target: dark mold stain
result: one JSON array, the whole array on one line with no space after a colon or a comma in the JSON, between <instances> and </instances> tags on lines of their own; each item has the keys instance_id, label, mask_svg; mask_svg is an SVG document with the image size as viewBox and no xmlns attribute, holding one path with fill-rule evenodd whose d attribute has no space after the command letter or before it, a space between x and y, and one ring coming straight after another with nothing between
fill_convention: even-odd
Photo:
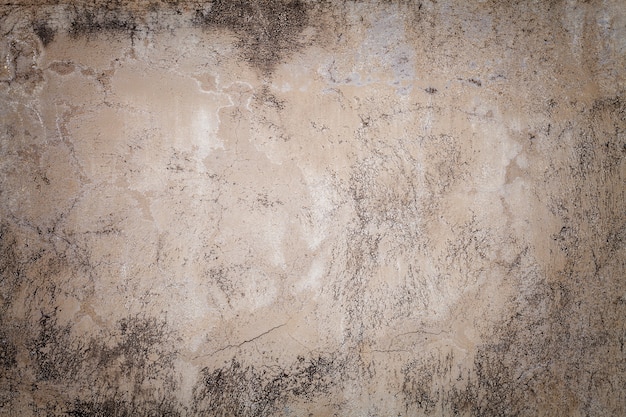
<instances>
[{"instance_id":1,"label":"dark mold stain","mask_svg":"<svg viewBox=\"0 0 626 417\"><path fill-rule=\"evenodd\" d=\"M55 39L56 31L52 28L45 22L39 22L35 24L33 28L35 33L40 39L44 47L51 43Z\"/></svg>"},{"instance_id":2,"label":"dark mold stain","mask_svg":"<svg viewBox=\"0 0 626 417\"><path fill-rule=\"evenodd\" d=\"M261 90L253 96L257 103L261 103L261 106L266 107L273 108L278 111L285 109L285 101L279 99L272 93L267 85L266 85L261 88Z\"/></svg>"},{"instance_id":3,"label":"dark mold stain","mask_svg":"<svg viewBox=\"0 0 626 417\"><path fill-rule=\"evenodd\" d=\"M127 317L117 322L116 330L85 338L73 336L71 325L60 325L54 311L41 315L28 348L36 371L34 386L52 383L61 390L81 386L81 394L47 400L46 409L64 409L63 415L76 416L165 416L200 415L223 416L259 416L276 415L292 400L313 402L336 388L344 362L333 355L319 356L308 359L300 357L284 368L243 364L235 359L222 368L204 368L194 389L192 403L183 406L173 395L177 389L174 361L178 354L176 348L179 341L170 332L165 322L153 317ZM9 345L6 363L12 367L15 355Z\"/></svg>"},{"instance_id":4,"label":"dark mold stain","mask_svg":"<svg viewBox=\"0 0 626 417\"><path fill-rule=\"evenodd\" d=\"M16 238L9 224L7 223L1 223L0 226L0 319L1 319L11 303L15 289L18 286L21 274L21 269L18 257L15 250L17 243Z\"/></svg>"},{"instance_id":5,"label":"dark mold stain","mask_svg":"<svg viewBox=\"0 0 626 417\"><path fill-rule=\"evenodd\" d=\"M201 379L194 389L194 403L193 414L220 416L261 416L276 415L289 400L297 398L307 401L312 401L327 393L338 384L338 374L342 366L342 361L332 356L320 357L307 359L300 357L286 369L278 369L271 367L258 367L251 365L244 365L235 359L222 368L215 369L207 368L203 369Z\"/></svg>"},{"instance_id":6,"label":"dark mold stain","mask_svg":"<svg viewBox=\"0 0 626 417\"><path fill-rule=\"evenodd\" d=\"M244 48L246 58L250 64L268 74L282 60L285 55L298 49L297 37L308 24L308 15L306 7L300 0L283 1L263 0L218 0L213 2L208 10L197 10L194 22L197 26L209 28L223 28L231 30L238 36Z\"/></svg>"},{"instance_id":7,"label":"dark mold stain","mask_svg":"<svg viewBox=\"0 0 626 417\"><path fill-rule=\"evenodd\" d=\"M149 404L141 404L131 403L118 399L113 398L100 401L89 401L75 400L65 415L76 417L131 417L136 416L175 417L182 416L173 403L168 402Z\"/></svg>"},{"instance_id":8,"label":"dark mold stain","mask_svg":"<svg viewBox=\"0 0 626 417\"><path fill-rule=\"evenodd\" d=\"M130 415L130 411L127 405L120 401L111 399L98 403L76 400L71 408L66 414L73 417L98 417L117 416L124 417Z\"/></svg>"},{"instance_id":9,"label":"dark mold stain","mask_svg":"<svg viewBox=\"0 0 626 417\"><path fill-rule=\"evenodd\" d=\"M209 29L229 29L237 35L245 58L250 64L268 74L286 55L299 49L298 37L309 22L308 6L300 0L217 0L204 7L197 7L190 22L183 22L179 20L179 24L191 24L197 27ZM118 2L114 2L105 6L98 5L90 6L73 6L69 11L71 18L68 33L75 38L84 36L89 37L104 32L124 34L134 40L138 32L142 32L167 28L167 23L151 20L149 13L165 11L181 17L183 9L193 8L193 4L184 2L168 1L159 3L155 3L143 10ZM45 23L37 23L35 30L46 46L54 37L54 31Z\"/></svg>"},{"instance_id":10,"label":"dark mold stain","mask_svg":"<svg viewBox=\"0 0 626 417\"><path fill-rule=\"evenodd\" d=\"M513 307L512 314L497 325L488 343L480 346L474 360L475 378L468 382L479 394L481 401L474 406L475 415L537 415L541 414L582 415L619 415L619 405L608 400L625 381L623 372L612 373L610 369L623 369L622 359L611 353L620 349L623 332L620 325L626 312L625 306L614 303L602 303L590 298L585 282L594 279L579 272L563 270L560 278L552 280L526 272L516 266L513 272L518 274L521 288L517 296L511 300ZM568 258L584 258L584 244L569 246ZM571 317L585 317L587 324L583 326ZM561 234L569 235L571 231L566 227Z\"/></svg>"},{"instance_id":11,"label":"dark mold stain","mask_svg":"<svg viewBox=\"0 0 626 417\"><path fill-rule=\"evenodd\" d=\"M107 9L99 8L93 8L89 9L75 9L73 18L70 24L69 33L72 37L89 36L102 32L114 32L128 34L133 40L138 28L138 20L133 12L120 8Z\"/></svg>"},{"instance_id":12,"label":"dark mold stain","mask_svg":"<svg viewBox=\"0 0 626 417\"><path fill-rule=\"evenodd\" d=\"M407 415L413 415L416 411L420 411L419 415L432 415L440 411L442 415L490 415L479 413L480 408L477 387L470 379L468 370L464 370L465 374L457 370L454 365L454 355L451 351L444 354L432 354L427 357L411 361L402 368L403 380L401 392L404 398L405 408Z\"/></svg>"},{"instance_id":13,"label":"dark mold stain","mask_svg":"<svg viewBox=\"0 0 626 417\"><path fill-rule=\"evenodd\" d=\"M8 335L0 328L0 368L6 370L12 368L16 366L17 347L15 345L10 339Z\"/></svg>"},{"instance_id":14,"label":"dark mold stain","mask_svg":"<svg viewBox=\"0 0 626 417\"><path fill-rule=\"evenodd\" d=\"M75 375L80 369L85 359L86 346L79 340L69 344L71 328L68 326L61 326L57 325L54 313L49 314L43 313L39 321L39 330L37 336L32 342L30 348L31 356L36 365L36 377L38 381L57 380Z\"/></svg>"},{"instance_id":15,"label":"dark mold stain","mask_svg":"<svg viewBox=\"0 0 626 417\"><path fill-rule=\"evenodd\" d=\"M133 316L118 321L118 329L111 339L118 340L112 346L103 341L109 339L105 337L92 340L89 347L89 365L98 369L104 384L99 387L98 393L101 399L94 404L100 406L113 398L124 404L123 409L139 411L152 410L158 406L174 410L176 401L170 397L176 388L176 384L173 374L173 363L178 354L176 337L169 330L166 322L153 317ZM119 392L120 380L129 388L123 392ZM149 385L155 385L162 388L158 389Z\"/></svg>"},{"instance_id":16,"label":"dark mold stain","mask_svg":"<svg viewBox=\"0 0 626 417\"><path fill-rule=\"evenodd\" d=\"M407 415L532 416L546 414L574 415L578 409L582 415L618 415L618 410L606 406L611 402L599 400L602 395L611 395L610 376L601 364L603 359L590 359L604 357L611 346L620 347L619 332L612 333L584 328L568 323L568 318L580 314L580 300L575 300L571 289L556 285L538 285L522 300L518 300L518 311L502 321L488 343L481 345L475 355L472 368L461 369L456 366L451 352L413 360L402 368L404 379L401 392L403 396ZM615 311L615 318L625 311L621 306L621 312ZM563 373L569 384L563 384ZM615 379L624 383L623 376ZM614 362L611 366L621 366Z\"/></svg>"},{"instance_id":17,"label":"dark mold stain","mask_svg":"<svg viewBox=\"0 0 626 417\"><path fill-rule=\"evenodd\" d=\"M113 331L104 331L88 337L73 336L71 324L63 325L58 323L56 311L42 312L38 324L33 330L33 336L27 345L35 373L35 385L46 382L52 383L60 389L81 386L83 393L76 397L63 397L48 400L47 407L60 407L66 411L63 415L80 416L132 416L139 415L178 416L182 405L173 397L176 387L176 380L173 369L173 363L178 353L176 348L178 341L165 322L154 317L133 316L120 320Z\"/></svg>"}]
</instances>

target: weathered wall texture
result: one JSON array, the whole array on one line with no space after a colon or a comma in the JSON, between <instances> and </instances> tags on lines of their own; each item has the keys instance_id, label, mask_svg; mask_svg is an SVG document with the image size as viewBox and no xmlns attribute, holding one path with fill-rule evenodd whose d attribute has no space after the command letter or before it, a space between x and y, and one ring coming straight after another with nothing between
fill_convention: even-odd
<instances>
[{"instance_id":1,"label":"weathered wall texture","mask_svg":"<svg viewBox=\"0 0 626 417\"><path fill-rule=\"evenodd\" d=\"M626 2L615 1L238 1L43 2L19 0L0 7L0 153L0 416L509 416L626 416L626 212Z\"/></svg>"}]
</instances>

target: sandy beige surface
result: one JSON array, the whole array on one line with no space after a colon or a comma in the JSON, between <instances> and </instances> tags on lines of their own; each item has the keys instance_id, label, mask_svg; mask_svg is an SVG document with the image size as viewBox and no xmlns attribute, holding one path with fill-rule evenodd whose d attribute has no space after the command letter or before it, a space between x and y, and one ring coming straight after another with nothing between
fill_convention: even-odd
<instances>
[{"instance_id":1,"label":"sandy beige surface","mask_svg":"<svg viewBox=\"0 0 626 417\"><path fill-rule=\"evenodd\" d=\"M53 2L15 1L0 8L0 416L613 416L626 415L626 209L626 4L622 1L380 1Z\"/></svg>"}]
</instances>

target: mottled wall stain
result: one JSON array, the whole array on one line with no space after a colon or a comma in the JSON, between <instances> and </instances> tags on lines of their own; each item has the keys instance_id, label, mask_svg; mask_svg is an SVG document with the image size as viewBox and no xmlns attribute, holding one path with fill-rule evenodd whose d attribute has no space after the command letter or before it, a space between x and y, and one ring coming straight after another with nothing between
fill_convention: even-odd
<instances>
[{"instance_id":1,"label":"mottled wall stain","mask_svg":"<svg viewBox=\"0 0 626 417\"><path fill-rule=\"evenodd\" d=\"M486 2L438 1L213 1L59 2L22 0L0 6L0 197L0 416L415 416L626 415L626 244L625 182L626 176L626 7L620 1Z\"/></svg>"}]
</instances>

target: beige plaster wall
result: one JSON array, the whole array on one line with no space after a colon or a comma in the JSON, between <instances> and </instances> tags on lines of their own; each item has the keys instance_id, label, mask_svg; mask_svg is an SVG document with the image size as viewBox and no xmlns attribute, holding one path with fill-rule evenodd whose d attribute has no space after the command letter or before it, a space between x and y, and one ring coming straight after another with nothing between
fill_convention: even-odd
<instances>
[{"instance_id":1,"label":"beige plaster wall","mask_svg":"<svg viewBox=\"0 0 626 417\"><path fill-rule=\"evenodd\" d=\"M5 416L538 416L626 416L626 222L624 196L626 169L626 4L622 1L233 1L43 2L18 0L0 5L0 415Z\"/></svg>"}]
</instances>

